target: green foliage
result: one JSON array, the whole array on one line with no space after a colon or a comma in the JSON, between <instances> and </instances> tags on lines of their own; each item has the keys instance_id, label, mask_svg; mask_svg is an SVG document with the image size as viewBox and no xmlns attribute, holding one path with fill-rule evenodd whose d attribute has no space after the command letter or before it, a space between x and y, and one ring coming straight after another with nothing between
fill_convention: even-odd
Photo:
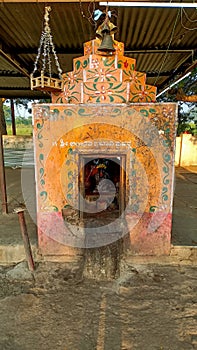
<instances>
[{"instance_id":1,"label":"green foliage","mask_svg":"<svg viewBox=\"0 0 197 350\"><path fill-rule=\"evenodd\" d=\"M180 136L181 133L188 133L193 135L197 135L197 125L193 123L181 123L178 125L177 132L177 136Z\"/></svg>"},{"instance_id":2,"label":"green foliage","mask_svg":"<svg viewBox=\"0 0 197 350\"><path fill-rule=\"evenodd\" d=\"M31 104L32 102L39 103L51 103L50 99L35 100L23 99L15 99L13 100L14 104L15 123L16 125L16 134L19 135L32 135L32 121L31 112L32 114ZM11 107L10 100L6 100L3 104L3 109L2 120L7 123L6 124L7 128L7 132L8 134L12 134L12 124L11 111Z\"/></svg>"},{"instance_id":3,"label":"green foliage","mask_svg":"<svg viewBox=\"0 0 197 350\"><path fill-rule=\"evenodd\" d=\"M179 135L183 132L189 132L196 136L197 133L197 113L193 112L196 109L197 103L192 103L180 101L177 101L177 100L176 96L179 89L183 90L184 94L188 95L188 96L197 94L197 68L196 68L192 70L191 74L171 89L169 90L158 98L158 102L177 102L178 104L178 122L177 135Z\"/></svg>"},{"instance_id":4,"label":"green foliage","mask_svg":"<svg viewBox=\"0 0 197 350\"><path fill-rule=\"evenodd\" d=\"M11 114L10 107L4 104L3 107L4 115L6 122L6 124L10 124L9 123L11 124Z\"/></svg>"},{"instance_id":5,"label":"green foliage","mask_svg":"<svg viewBox=\"0 0 197 350\"><path fill-rule=\"evenodd\" d=\"M32 135L32 119L31 115L28 115L27 117L19 115L21 114L19 106L23 105L24 109L28 110L28 108L29 100L22 100L16 99L18 100L14 100L15 106L15 114L16 134L19 135ZM3 107L5 120L6 122L8 135L12 135L12 126L11 109L10 104L11 103L7 104L4 103Z\"/></svg>"},{"instance_id":6,"label":"green foliage","mask_svg":"<svg viewBox=\"0 0 197 350\"><path fill-rule=\"evenodd\" d=\"M18 124L16 126L16 134L19 135L32 135L33 133L33 129L31 125L26 125L28 126L24 125ZM12 135L12 127L13 126L9 125L7 127L7 133L8 135Z\"/></svg>"}]
</instances>

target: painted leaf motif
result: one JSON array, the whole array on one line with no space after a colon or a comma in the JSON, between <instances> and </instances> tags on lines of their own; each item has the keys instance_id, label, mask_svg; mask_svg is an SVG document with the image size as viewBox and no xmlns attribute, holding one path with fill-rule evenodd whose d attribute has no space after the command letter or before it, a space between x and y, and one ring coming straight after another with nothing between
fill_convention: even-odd
<instances>
[{"instance_id":1,"label":"painted leaf motif","mask_svg":"<svg viewBox=\"0 0 197 350\"><path fill-rule=\"evenodd\" d=\"M53 211L58 212L58 208L55 206L53 206Z\"/></svg>"},{"instance_id":2,"label":"painted leaf motif","mask_svg":"<svg viewBox=\"0 0 197 350\"><path fill-rule=\"evenodd\" d=\"M63 103L63 99L64 98L60 97L56 100L56 103Z\"/></svg>"},{"instance_id":3,"label":"painted leaf motif","mask_svg":"<svg viewBox=\"0 0 197 350\"><path fill-rule=\"evenodd\" d=\"M68 173L68 177L70 180L73 176L73 172L70 170Z\"/></svg>"},{"instance_id":4,"label":"painted leaf motif","mask_svg":"<svg viewBox=\"0 0 197 350\"><path fill-rule=\"evenodd\" d=\"M126 103L126 99L122 96L121 95L114 94L112 95L118 97L124 102L122 103Z\"/></svg>"},{"instance_id":5,"label":"painted leaf motif","mask_svg":"<svg viewBox=\"0 0 197 350\"><path fill-rule=\"evenodd\" d=\"M143 109L139 111L141 112L139 113L143 114L144 117L148 117L149 113L147 110Z\"/></svg>"},{"instance_id":6,"label":"painted leaf motif","mask_svg":"<svg viewBox=\"0 0 197 350\"><path fill-rule=\"evenodd\" d=\"M116 91L116 93L120 94L121 93L125 92L126 88L124 88L121 90Z\"/></svg>"},{"instance_id":7,"label":"painted leaf motif","mask_svg":"<svg viewBox=\"0 0 197 350\"><path fill-rule=\"evenodd\" d=\"M68 187L69 190L73 189L73 185L74 184L70 183L69 182Z\"/></svg>"},{"instance_id":8,"label":"painted leaf motif","mask_svg":"<svg viewBox=\"0 0 197 350\"><path fill-rule=\"evenodd\" d=\"M117 108L115 108L116 109L113 109L112 114L113 118L115 116L117 116L121 114L121 109Z\"/></svg>"},{"instance_id":9,"label":"painted leaf motif","mask_svg":"<svg viewBox=\"0 0 197 350\"><path fill-rule=\"evenodd\" d=\"M73 100L78 101L79 101L78 97L72 95L70 98L70 104ZM74 94L74 93L73 92L73 94Z\"/></svg>"},{"instance_id":10,"label":"painted leaf motif","mask_svg":"<svg viewBox=\"0 0 197 350\"><path fill-rule=\"evenodd\" d=\"M111 77L106 77L107 82L108 81L112 80L117 81L117 78L114 76L109 76Z\"/></svg>"},{"instance_id":11,"label":"painted leaf motif","mask_svg":"<svg viewBox=\"0 0 197 350\"><path fill-rule=\"evenodd\" d=\"M69 91L72 91L75 87L77 85L74 84L69 86Z\"/></svg>"},{"instance_id":12,"label":"painted leaf motif","mask_svg":"<svg viewBox=\"0 0 197 350\"><path fill-rule=\"evenodd\" d=\"M41 129L43 127L43 123L41 124L42 123L37 123L37 125L36 125L38 129Z\"/></svg>"},{"instance_id":13,"label":"painted leaf motif","mask_svg":"<svg viewBox=\"0 0 197 350\"><path fill-rule=\"evenodd\" d=\"M114 63L114 59L109 59L107 58L104 62L104 66L110 66Z\"/></svg>"},{"instance_id":14,"label":"painted leaf motif","mask_svg":"<svg viewBox=\"0 0 197 350\"><path fill-rule=\"evenodd\" d=\"M42 168L41 167L39 171L41 176L45 175L44 174L44 169Z\"/></svg>"},{"instance_id":15,"label":"painted leaf motif","mask_svg":"<svg viewBox=\"0 0 197 350\"><path fill-rule=\"evenodd\" d=\"M86 84L84 84L84 85L87 90L94 91L96 90L96 84L93 84L94 88L94 89L89 86Z\"/></svg>"},{"instance_id":16,"label":"painted leaf motif","mask_svg":"<svg viewBox=\"0 0 197 350\"><path fill-rule=\"evenodd\" d=\"M163 157L163 159L167 162L169 162L171 158L170 154L165 154Z\"/></svg>"},{"instance_id":17,"label":"painted leaf motif","mask_svg":"<svg viewBox=\"0 0 197 350\"><path fill-rule=\"evenodd\" d=\"M129 109L129 111L127 112L129 116L135 113L135 110L133 109Z\"/></svg>"},{"instance_id":18,"label":"painted leaf motif","mask_svg":"<svg viewBox=\"0 0 197 350\"><path fill-rule=\"evenodd\" d=\"M139 204L134 204L133 207L133 211L136 212L139 210Z\"/></svg>"},{"instance_id":19,"label":"painted leaf motif","mask_svg":"<svg viewBox=\"0 0 197 350\"><path fill-rule=\"evenodd\" d=\"M163 181L164 184L167 185L168 185L170 181L168 181L170 180L165 177ZM167 176L168 176L168 175L167 174Z\"/></svg>"},{"instance_id":20,"label":"painted leaf motif","mask_svg":"<svg viewBox=\"0 0 197 350\"><path fill-rule=\"evenodd\" d=\"M88 66L89 60L84 60L83 67L84 68L86 68Z\"/></svg>"},{"instance_id":21,"label":"painted leaf motif","mask_svg":"<svg viewBox=\"0 0 197 350\"><path fill-rule=\"evenodd\" d=\"M168 167L164 166L163 169L164 172L166 173L170 172L169 171Z\"/></svg>"},{"instance_id":22,"label":"painted leaf motif","mask_svg":"<svg viewBox=\"0 0 197 350\"><path fill-rule=\"evenodd\" d=\"M126 71L127 70L123 70L123 72L126 76L130 76L130 72Z\"/></svg>"},{"instance_id":23,"label":"painted leaf motif","mask_svg":"<svg viewBox=\"0 0 197 350\"><path fill-rule=\"evenodd\" d=\"M76 66L77 71L80 67L81 63L80 61L76 61L75 66L76 64Z\"/></svg>"},{"instance_id":24,"label":"painted leaf motif","mask_svg":"<svg viewBox=\"0 0 197 350\"><path fill-rule=\"evenodd\" d=\"M145 97L146 102L151 102L152 100L151 96L146 95L146 99Z\"/></svg>"},{"instance_id":25,"label":"painted leaf motif","mask_svg":"<svg viewBox=\"0 0 197 350\"><path fill-rule=\"evenodd\" d=\"M78 110L78 114L81 116L90 116L93 114L91 113L86 113L85 114L86 110L87 109L81 108Z\"/></svg>"},{"instance_id":26,"label":"painted leaf motif","mask_svg":"<svg viewBox=\"0 0 197 350\"><path fill-rule=\"evenodd\" d=\"M72 208L71 205L67 204L64 206L64 209L70 208L68 209Z\"/></svg>"},{"instance_id":27,"label":"painted leaf motif","mask_svg":"<svg viewBox=\"0 0 197 350\"><path fill-rule=\"evenodd\" d=\"M59 110L57 109L53 109L53 113L58 114L59 114Z\"/></svg>"},{"instance_id":28,"label":"painted leaf motif","mask_svg":"<svg viewBox=\"0 0 197 350\"><path fill-rule=\"evenodd\" d=\"M167 147L171 145L171 140L163 140L163 144L166 148Z\"/></svg>"},{"instance_id":29,"label":"painted leaf motif","mask_svg":"<svg viewBox=\"0 0 197 350\"><path fill-rule=\"evenodd\" d=\"M155 212L158 207L156 206L151 206L149 210L150 214L151 213Z\"/></svg>"},{"instance_id":30,"label":"painted leaf motif","mask_svg":"<svg viewBox=\"0 0 197 350\"><path fill-rule=\"evenodd\" d=\"M65 111L64 109L64 114L66 114L68 116L72 116L72 110L66 109Z\"/></svg>"},{"instance_id":31,"label":"painted leaf motif","mask_svg":"<svg viewBox=\"0 0 197 350\"><path fill-rule=\"evenodd\" d=\"M42 191L40 194L41 198L42 196L44 201L46 200L48 195L46 191Z\"/></svg>"},{"instance_id":32,"label":"painted leaf motif","mask_svg":"<svg viewBox=\"0 0 197 350\"><path fill-rule=\"evenodd\" d=\"M117 89L122 86L122 83L119 84L115 86L114 87L114 89ZM110 89L113 88L113 84L114 85L113 83L108 84L110 85Z\"/></svg>"}]
</instances>

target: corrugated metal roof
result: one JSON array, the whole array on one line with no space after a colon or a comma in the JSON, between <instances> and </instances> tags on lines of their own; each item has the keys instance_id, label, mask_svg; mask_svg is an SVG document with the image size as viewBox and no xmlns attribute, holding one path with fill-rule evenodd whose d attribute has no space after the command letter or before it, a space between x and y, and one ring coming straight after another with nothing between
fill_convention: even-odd
<instances>
[{"instance_id":1,"label":"corrugated metal roof","mask_svg":"<svg viewBox=\"0 0 197 350\"><path fill-rule=\"evenodd\" d=\"M137 59L137 71L147 72L147 84L156 85L160 91L168 81L178 74L185 73L196 59L197 37L195 27L197 27L197 9L188 9L184 10L169 8L117 8L112 8L112 22L117 25L118 31L115 35L116 40L124 42L125 46L125 55ZM12 59L8 60L0 53L0 95L6 97L6 87L9 87L9 96L12 86L15 92L17 87L23 94L22 86L26 94L29 86L27 77L21 78L22 72L21 68L30 74L33 70L35 60L43 27L44 9L45 3L29 3L1 2L0 11L0 34L1 50ZM50 14L50 25L56 50L63 72L72 70L72 59L83 54L83 43L95 38L96 27L82 16L79 2L73 3L50 3L52 10ZM80 4L86 17L92 15L94 7L102 9L99 4L90 2ZM11 79L11 72L16 77ZM6 78L5 70L9 73Z\"/></svg>"}]
</instances>

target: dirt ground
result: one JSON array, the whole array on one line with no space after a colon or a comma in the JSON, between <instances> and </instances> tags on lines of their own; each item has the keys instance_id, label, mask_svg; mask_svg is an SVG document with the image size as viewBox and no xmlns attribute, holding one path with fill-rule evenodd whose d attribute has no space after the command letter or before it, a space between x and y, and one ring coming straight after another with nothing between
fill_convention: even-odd
<instances>
[{"instance_id":1,"label":"dirt ground","mask_svg":"<svg viewBox=\"0 0 197 350\"><path fill-rule=\"evenodd\" d=\"M84 267L83 260L75 264L40 262L33 274L28 270L25 261L14 266L0 266L0 350L131 350L188 350L197 349L197 267L180 265L140 264L133 263L131 258L128 263L122 259L120 274L111 280L95 280L84 276ZM173 244L196 245L197 238L196 227L196 219L197 197L196 192L197 174L196 169L189 169L179 168L176 172L176 181L174 203L172 239ZM1 233L0 244L13 244L21 240L16 214L11 213L13 209L23 201L19 179L20 169L6 169L6 176L8 180L8 198L10 214L4 217L0 215ZM35 227L27 212L26 218L28 230L32 241L36 239Z\"/></svg>"},{"instance_id":2,"label":"dirt ground","mask_svg":"<svg viewBox=\"0 0 197 350\"><path fill-rule=\"evenodd\" d=\"M0 350L52 350L56 349L65 350L186 350L197 349L197 267L146 265L123 265L120 277L110 281L97 281L83 278L83 269L76 266L70 267L66 264L48 263L42 263L37 269L33 277L27 270L23 262L14 268L2 267L0 271L0 321L1 327Z\"/></svg>"}]
</instances>

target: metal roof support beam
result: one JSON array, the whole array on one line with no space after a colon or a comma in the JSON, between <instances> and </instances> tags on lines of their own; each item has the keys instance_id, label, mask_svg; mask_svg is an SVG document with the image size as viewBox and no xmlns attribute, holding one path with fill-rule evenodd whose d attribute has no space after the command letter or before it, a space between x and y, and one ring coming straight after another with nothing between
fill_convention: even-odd
<instances>
[{"instance_id":1,"label":"metal roof support beam","mask_svg":"<svg viewBox=\"0 0 197 350\"><path fill-rule=\"evenodd\" d=\"M123 1L115 2L117 1L113 1L109 2L99 2L100 7L101 6L105 6L130 7L150 7L169 8L196 8L196 3L194 2L165 2L157 1L159 2L141 1L131 1L127 2Z\"/></svg>"},{"instance_id":2,"label":"metal roof support beam","mask_svg":"<svg viewBox=\"0 0 197 350\"><path fill-rule=\"evenodd\" d=\"M166 53L167 49L168 48L156 49L152 49L148 48L138 49L134 48L132 49L128 48L124 48L124 54L157 54ZM37 48L37 47L28 48L20 47L11 47L13 48L9 48L9 53L12 54L18 54L16 55L25 54L37 54L38 49ZM83 54L83 48L82 46L79 48L72 48L68 49L62 47L56 48L56 53L59 54L67 55L80 54L78 55ZM175 53L173 54L180 53L189 53L193 54L194 50L192 49L180 49L172 48L168 50L168 53Z\"/></svg>"},{"instance_id":3,"label":"metal roof support beam","mask_svg":"<svg viewBox=\"0 0 197 350\"><path fill-rule=\"evenodd\" d=\"M0 3L46 3L46 0L0 0ZM48 0L47 3L57 3L55 2L62 3L79 3L79 1L73 0ZM80 0L83 2L87 2L87 0ZM99 0L94 0L95 2L99 2Z\"/></svg>"},{"instance_id":4,"label":"metal roof support beam","mask_svg":"<svg viewBox=\"0 0 197 350\"><path fill-rule=\"evenodd\" d=\"M0 55L3 57L9 62L25 76L29 78L30 78L29 74L17 63L9 56L2 50L0 48Z\"/></svg>"},{"instance_id":5,"label":"metal roof support beam","mask_svg":"<svg viewBox=\"0 0 197 350\"><path fill-rule=\"evenodd\" d=\"M0 77L13 78L18 77L16 78L23 77L24 77L24 74L20 73L21 72L12 71L0 70Z\"/></svg>"},{"instance_id":6,"label":"metal roof support beam","mask_svg":"<svg viewBox=\"0 0 197 350\"><path fill-rule=\"evenodd\" d=\"M193 54L194 50L190 49L169 49L169 51L166 47L166 49L143 49L139 50L133 49L135 50L129 50L125 49L125 53L130 54L136 53L137 54L157 54L166 53L166 51L171 54L174 53L189 53Z\"/></svg>"},{"instance_id":7,"label":"metal roof support beam","mask_svg":"<svg viewBox=\"0 0 197 350\"><path fill-rule=\"evenodd\" d=\"M161 95L165 92L163 91L168 91L170 87L174 82L175 79L175 82L178 78L177 77L177 73L173 75L166 81L164 87L163 85L159 92L157 96L160 95ZM193 69L197 67L197 59L193 64L188 67L180 76L179 74L180 80L183 76L185 77L190 74Z\"/></svg>"},{"instance_id":8,"label":"metal roof support beam","mask_svg":"<svg viewBox=\"0 0 197 350\"><path fill-rule=\"evenodd\" d=\"M14 89L12 86L0 86L0 91L3 90L13 91ZM17 90L25 91L29 91L31 89L28 87L19 86L15 89Z\"/></svg>"}]
</instances>

